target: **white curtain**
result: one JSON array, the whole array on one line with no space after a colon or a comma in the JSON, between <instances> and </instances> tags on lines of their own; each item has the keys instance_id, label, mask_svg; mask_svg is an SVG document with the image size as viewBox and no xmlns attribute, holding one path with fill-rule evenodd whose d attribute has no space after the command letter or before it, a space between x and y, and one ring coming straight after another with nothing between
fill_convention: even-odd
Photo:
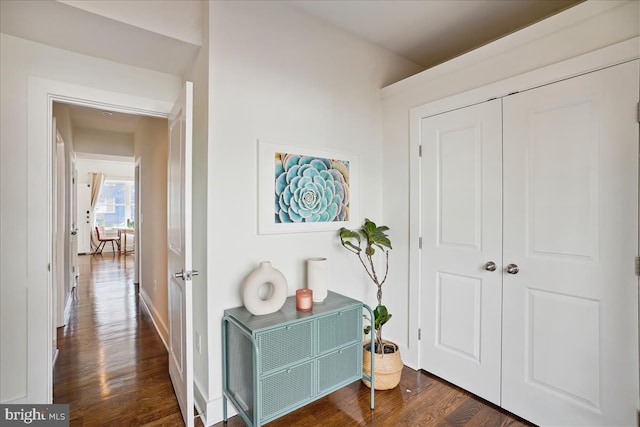
<instances>
[{"instance_id":1,"label":"white curtain","mask_svg":"<svg viewBox=\"0 0 640 427\"><path fill-rule=\"evenodd\" d=\"M99 173L91 173L91 197L90 201L91 205L90 226L91 234L90 232L91 240L91 252L96 248L98 243L96 234L95 233L95 219L94 210L100 196L101 189L104 182L105 176L103 173L97 172Z\"/></svg>"}]
</instances>

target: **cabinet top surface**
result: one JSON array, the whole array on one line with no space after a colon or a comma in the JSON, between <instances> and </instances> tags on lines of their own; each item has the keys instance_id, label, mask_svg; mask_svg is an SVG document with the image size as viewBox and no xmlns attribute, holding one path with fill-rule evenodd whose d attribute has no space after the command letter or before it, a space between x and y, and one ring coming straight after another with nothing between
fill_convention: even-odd
<instances>
[{"instance_id":1,"label":"cabinet top surface","mask_svg":"<svg viewBox=\"0 0 640 427\"><path fill-rule=\"evenodd\" d=\"M362 302L331 291L329 291L326 299L320 303L314 302L312 311L306 312L301 312L296 310L296 300L295 296L288 297L283 307L278 311L274 313L263 315L253 315L243 306L238 307L225 310L225 316L232 317L248 329L253 332L279 325L309 318L328 313L354 307L363 306Z\"/></svg>"}]
</instances>

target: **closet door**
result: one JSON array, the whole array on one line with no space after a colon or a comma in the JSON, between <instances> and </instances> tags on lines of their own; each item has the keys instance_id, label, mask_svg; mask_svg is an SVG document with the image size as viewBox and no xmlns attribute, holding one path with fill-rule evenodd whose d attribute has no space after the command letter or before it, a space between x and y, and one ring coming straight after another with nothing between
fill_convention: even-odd
<instances>
[{"instance_id":1,"label":"closet door","mask_svg":"<svg viewBox=\"0 0 640 427\"><path fill-rule=\"evenodd\" d=\"M422 161L421 168L421 223L423 242L421 257L422 332L420 366L429 371L496 404L500 403L500 354L501 331L502 191L501 100L494 100L477 105L422 119L421 126Z\"/></svg>"},{"instance_id":2,"label":"closet door","mask_svg":"<svg viewBox=\"0 0 640 427\"><path fill-rule=\"evenodd\" d=\"M503 275L503 360L502 407L539 425L636 425L638 398L638 280L634 273L634 258L638 253L638 132L636 109L638 100L639 62L635 61L506 97L504 103L504 265L514 264Z\"/></svg>"}]
</instances>

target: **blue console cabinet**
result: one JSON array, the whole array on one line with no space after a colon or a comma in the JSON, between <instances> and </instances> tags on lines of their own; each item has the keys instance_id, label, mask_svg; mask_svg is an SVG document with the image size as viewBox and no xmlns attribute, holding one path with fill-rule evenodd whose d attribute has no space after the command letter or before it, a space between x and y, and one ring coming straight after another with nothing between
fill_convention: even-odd
<instances>
[{"instance_id":1,"label":"blue console cabinet","mask_svg":"<svg viewBox=\"0 0 640 427\"><path fill-rule=\"evenodd\" d=\"M255 317L243 307L225 310L222 322L223 366L223 418L227 422L227 399L231 403L249 426L260 426L364 377L373 384L374 379L362 373L362 352L363 310L367 310L373 319L371 308L361 302L330 291L324 302L314 303L312 312L296 312L295 296L289 297L279 312ZM370 405L374 409L374 389L372 385ZM375 372L372 359L371 373Z\"/></svg>"}]
</instances>

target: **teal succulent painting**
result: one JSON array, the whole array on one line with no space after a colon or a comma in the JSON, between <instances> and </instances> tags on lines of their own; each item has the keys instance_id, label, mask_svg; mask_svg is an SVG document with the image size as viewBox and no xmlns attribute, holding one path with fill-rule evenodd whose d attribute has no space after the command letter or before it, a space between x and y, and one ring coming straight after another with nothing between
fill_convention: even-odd
<instances>
[{"instance_id":1,"label":"teal succulent painting","mask_svg":"<svg viewBox=\"0 0 640 427\"><path fill-rule=\"evenodd\" d=\"M275 223L311 223L349 221L349 216L350 189L349 184L349 161L285 153L275 152L275 206L274 217Z\"/></svg>"}]
</instances>

